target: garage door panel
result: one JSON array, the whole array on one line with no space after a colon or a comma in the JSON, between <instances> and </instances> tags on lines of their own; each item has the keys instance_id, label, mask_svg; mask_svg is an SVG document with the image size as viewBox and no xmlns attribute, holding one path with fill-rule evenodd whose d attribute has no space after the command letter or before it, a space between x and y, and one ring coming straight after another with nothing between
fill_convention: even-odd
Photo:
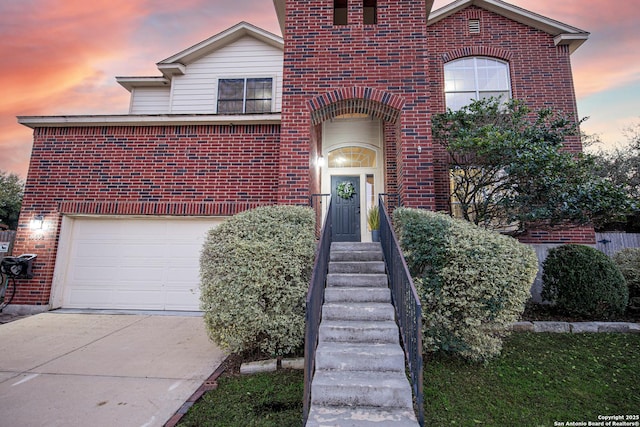
<instances>
[{"instance_id":1,"label":"garage door panel","mask_svg":"<svg viewBox=\"0 0 640 427\"><path fill-rule=\"evenodd\" d=\"M68 229L63 228L62 233L70 233L69 257L62 280L62 303L64 307L79 308L142 309L165 310L199 310L199 261L201 248L208 230L220 223L222 219L167 219L99 218L83 217L72 220Z\"/></svg>"},{"instance_id":2,"label":"garage door panel","mask_svg":"<svg viewBox=\"0 0 640 427\"><path fill-rule=\"evenodd\" d=\"M181 291L168 291L165 295L166 299L165 304L170 304L173 310L194 310L192 306L192 301L194 298L198 299L198 305L199 303L199 293L190 295L185 293ZM199 311L199 304L197 308Z\"/></svg>"}]
</instances>

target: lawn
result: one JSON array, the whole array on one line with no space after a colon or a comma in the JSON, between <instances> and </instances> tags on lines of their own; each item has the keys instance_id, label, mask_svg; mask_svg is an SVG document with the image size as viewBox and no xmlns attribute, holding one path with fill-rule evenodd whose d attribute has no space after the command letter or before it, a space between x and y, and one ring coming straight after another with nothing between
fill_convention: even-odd
<instances>
[{"instance_id":1,"label":"lawn","mask_svg":"<svg viewBox=\"0 0 640 427\"><path fill-rule=\"evenodd\" d=\"M476 365L448 357L432 357L426 361L424 376L425 426L553 426L562 423L585 423L598 421L598 416L627 415L640 415L640 335L620 334L528 334L513 334L507 341L502 355L487 365ZM181 426L301 426L303 379L302 372L282 371L277 373L246 376L231 375L220 378L218 389L207 393L182 420Z\"/></svg>"}]
</instances>

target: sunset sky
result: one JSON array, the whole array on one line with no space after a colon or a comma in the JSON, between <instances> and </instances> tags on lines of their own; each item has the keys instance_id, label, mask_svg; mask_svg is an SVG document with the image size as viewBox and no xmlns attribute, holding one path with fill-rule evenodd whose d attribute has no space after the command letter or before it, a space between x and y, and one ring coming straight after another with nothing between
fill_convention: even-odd
<instances>
[{"instance_id":1,"label":"sunset sky","mask_svg":"<svg viewBox=\"0 0 640 427\"><path fill-rule=\"evenodd\" d=\"M241 21L246 21L280 36L280 30L271 0L39 0L0 0L0 52L5 67L0 77L3 94L0 98L0 170L26 177L32 143L32 130L17 123L16 116L110 114L127 114L130 93L116 83L115 76L160 75L156 63ZM510 0L513 4L592 33L590 39L571 56L580 117L591 116L582 129L588 133L597 133L609 145L625 141L622 129L640 122L640 10L638 0ZM434 10L447 4L450 0L435 0Z\"/></svg>"}]
</instances>

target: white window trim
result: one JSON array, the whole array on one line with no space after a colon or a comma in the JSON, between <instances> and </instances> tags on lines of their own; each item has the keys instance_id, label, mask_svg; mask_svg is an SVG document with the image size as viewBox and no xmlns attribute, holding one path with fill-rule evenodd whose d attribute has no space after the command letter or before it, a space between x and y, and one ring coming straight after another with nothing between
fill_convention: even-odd
<instances>
[{"instance_id":1,"label":"white window trim","mask_svg":"<svg viewBox=\"0 0 640 427\"><path fill-rule=\"evenodd\" d=\"M505 65L507 72L506 74L508 87L508 99L512 99L512 91L511 74L510 76L511 68L509 62L492 57L482 56L469 56L467 57L459 58L445 63L443 71L446 70L447 65L453 64L458 61L469 59L473 59L474 83L474 90L475 100L483 99L479 95L484 92L496 92L496 90L481 91L479 88L479 81L477 59L488 59ZM448 91L444 90L445 95L451 93L453 94L458 93L471 93L471 91ZM446 80L445 83L445 88L446 86ZM446 98L445 103L446 105Z\"/></svg>"},{"instance_id":2,"label":"white window trim","mask_svg":"<svg viewBox=\"0 0 640 427\"><path fill-rule=\"evenodd\" d=\"M221 114L218 112L219 94L219 85L221 80L237 80L242 79L244 80L243 95L243 102L242 113L233 113L236 114L246 114L246 102L247 80L250 79L271 79L272 87L270 111L263 113L248 113L251 114L265 114L274 113L276 92L277 76L269 75L236 75L234 76L219 76L216 81L216 87L215 91L216 95L215 102L215 106L216 114Z\"/></svg>"}]
</instances>

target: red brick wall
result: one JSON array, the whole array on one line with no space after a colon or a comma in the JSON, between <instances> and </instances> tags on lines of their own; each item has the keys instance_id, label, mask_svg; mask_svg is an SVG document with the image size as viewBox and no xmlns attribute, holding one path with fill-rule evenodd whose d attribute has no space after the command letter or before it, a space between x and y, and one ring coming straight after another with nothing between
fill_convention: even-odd
<instances>
[{"instance_id":1,"label":"red brick wall","mask_svg":"<svg viewBox=\"0 0 640 427\"><path fill-rule=\"evenodd\" d=\"M432 25L427 27L428 47L429 97L430 113L445 112L443 68L446 62L468 56L488 56L509 62L513 98L523 100L534 109L548 107L578 117L568 47L554 45L553 36L474 6L470 6ZM521 239L530 243L549 243L564 242L595 243L595 234L591 227L552 232L537 232L528 234ZM449 211L449 181L446 152L436 145L434 155L436 202L437 210ZM480 19L481 34L468 34L468 19ZM582 150L580 140L576 137L567 140L567 148L573 151Z\"/></svg>"},{"instance_id":2,"label":"red brick wall","mask_svg":"<svg viewBox=\"0 0 640 427\"><path fill-rule=\"evenodd\" d=\"M38 255L32 280L22 280L14 304L48 305L62 214L221 216L228 216L259 205L274 204L277 198L279 125L253 125L246 126L89 127L85 128L41 128L35 130L32 155L14 253L34 253ZM43 215L50 228L38 234L29 230L29 222L35 215Z\"/></svg>"},{"instance_id":3,"label":"red brick wall","mask_svg":"<svg viewBox=\"0 0 640 427\"><path fill-rule=\"evenodd\" d=\"M349 100L347 93L358 94L351 99L373 100L383 105L379 110L400 108L397 153L403 164L402 175L398 174L398 188L406 205L434 209L434 196L430 134L427 118L427 84L425 64L425 54L428 44L425 25L426 19L424 1L410 0L378 0L378 25L362 25L362 2L349 2L349 25L333 26L333 0L293 0L286 3L284 78L282 117L280 188L281 201L302 201L308 194L308 172L311 117L314 110L326 107L325 101L330 104ZM418 146L422 147L422 153L418 153Z\"/></svg>"}]
</instances>

